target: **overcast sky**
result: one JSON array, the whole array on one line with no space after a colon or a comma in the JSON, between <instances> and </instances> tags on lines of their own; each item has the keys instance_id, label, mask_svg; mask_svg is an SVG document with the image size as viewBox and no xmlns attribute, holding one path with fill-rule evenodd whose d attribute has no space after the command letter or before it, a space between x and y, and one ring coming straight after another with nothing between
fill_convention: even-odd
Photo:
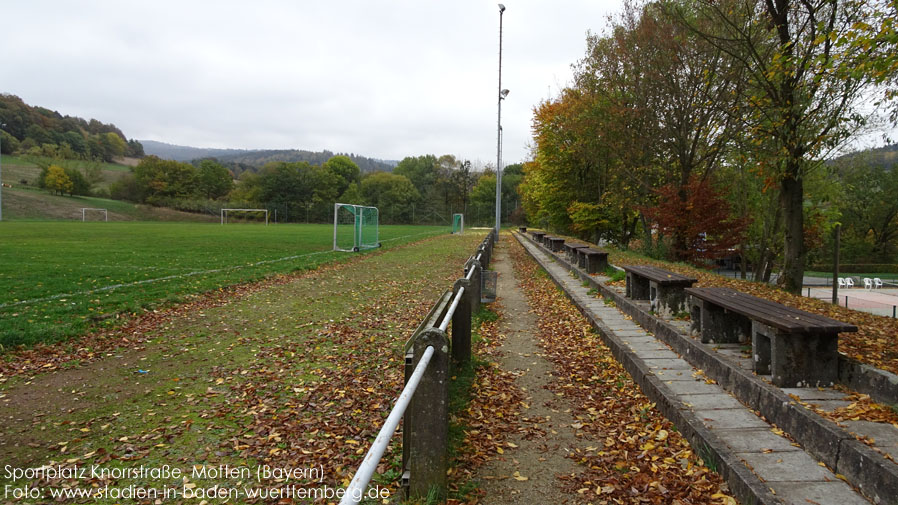
<instances>
[{"instance_id":1,"label":"overcast sky","mask_svg":"<svg viewBox=\"0 0 898 505\"><path fill-rule=\"evenodd\" d=\"M460 158L496 163L499 10L495 1L361 0L321 1L300 0L212 1L29 1L3 3L4 56L0 62L0 91L20 96L27 104L44 106L64 114L115 123L129 137L200 147L325 149L386 159L425 154L454 154ZM602 32L609 12L619 9L620 1L572 0L505 0L502 85L511 92L503 104L504 164L527 160L532 108L571 80L570 66L584 55L586 31Z\"/></svg>"}]
</instances>

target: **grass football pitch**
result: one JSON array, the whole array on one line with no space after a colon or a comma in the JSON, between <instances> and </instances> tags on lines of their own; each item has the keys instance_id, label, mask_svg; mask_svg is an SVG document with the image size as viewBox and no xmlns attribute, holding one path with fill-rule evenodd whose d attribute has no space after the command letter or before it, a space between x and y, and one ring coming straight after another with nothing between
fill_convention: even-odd
<instances>
[{"instance_id":1,"label":"grass football pitch","mask_svg":"<svg viewBox=\"0 0 898 505\"><path fill-rule=\"evenodd\" d=\"M354 253L332 252L333 226L323 224L287 225L236 224L230 225L182 223L2 222L0 228L0 351L16 346L59 341L98 328L115 325L119 314L137 312L180 301L189 295L261 278L274 274L314 268L321 264L351 257ZM443 227L415 226L380 226L380 241L386 248L448 231Z\"/></svg>"}]
</instances>

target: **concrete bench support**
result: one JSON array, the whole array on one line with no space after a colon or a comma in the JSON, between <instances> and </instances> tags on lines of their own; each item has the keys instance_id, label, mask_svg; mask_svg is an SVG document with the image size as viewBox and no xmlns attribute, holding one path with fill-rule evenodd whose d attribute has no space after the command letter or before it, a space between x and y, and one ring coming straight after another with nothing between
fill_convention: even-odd
<instances>
[{"instance_id":1,"label":"concrete bench support","mask_svg":"<svg viewBox=\"0 0 898 505\"><path fill-rule=\"evenodd\" d=\"M714 304L692 296L690 304L691 329L692 335L701 336L701 343L748 343L753 334L752 327L752 320L739 314L730 312Z\"/></svg>"},{"instance_id":2,"label":"concrete bench support","mask_svg":"<svg viewBox=\"0 0 898 505\"><path fill-rule=\"evenodd\" d=\"M608 260L608 253L606 252L590 248L583 248L578 250L579 266L585 270L590 274L594 274L603 272L609 267Z\"/></svg>"},{"instance_id":3,"label":"concrete bench support","mask_svg":"<svg viewBox=\"0 0 898 505\"><path fill-rule=\"evenodd\" d=\"M565 239L558 237L547 237L546 239L547 245L552 252L560 252L564 249Z\"/></svg>"},{"instance_id":4,"label":"concrete bench support","mask_svg":"<svg viewBox=\"0 0 898 505\"><path fill-rule=\"evenodd\" d=\"M773 383L781 387L832 387L838 379L838 365L837 334L789 334L758 322L752 322L752 355L755 372L760 375L770 374Z\"/></svg>"},{"instance_id":5,"label":"concrete bench support","mask_svg":"<svg viewBox=\"0 0 898 505\"><path fill-rule=\"evenodd\" d=\"M627 272L626 283L626 296L635 300L650 300L652 310L662 315L673 316L687 310L687 296L684 289L695 283L697 279L666 271L659 268L647 266L627 266L623 268Z\"/></svg>"}]
</instances>

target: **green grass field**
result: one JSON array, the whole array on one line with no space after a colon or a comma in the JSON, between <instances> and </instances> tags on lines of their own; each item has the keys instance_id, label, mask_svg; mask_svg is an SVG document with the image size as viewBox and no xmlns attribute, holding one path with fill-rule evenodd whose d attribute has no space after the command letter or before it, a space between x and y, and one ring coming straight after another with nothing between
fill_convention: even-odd
<instances>
[{"instance_id":1,"label":"green grass field","mask_svg":"<svg viewBox=\"0 0 898 505\"><path fill-rule=\"evenodd\" d=\"M239 224L223 226L212 224L134 222L129 223L77 222L1 222L0 229L3 239L0 243L0 346L6 349L14 346L57 341L100 327L117 324L114 315L141 311L183 300L185 296L281 273L312 268L323 263L351 257L352 253L331 253L333 227L329 225L279 225ZM443 228L418 226L381 226L380 239L386 248L447 231Z\"/></svg>"},{"instance_id":2,"label":"green grass field","mask_svg":"<svg viewBox=\"0 0 898 505\"><path fill-rule=\"evenodd\" d=\"M141 327L141 344L123 346L90 363L67 362L54 372L0 377L0 420L15 418L0 429L0 465L32 469L49 463L107 468L161 468L164 464L188 470L194 465L220 465L307 468L323 466L324 484L345 487L381 426L402 386L404 343L441 293L463 274L463 263L485 236L478 232L449 236L447 228L383 227L381 239L437 230L437 237L390 250L384 254L340 255L360 260L320 269L230 300L227 304L206 306L168 316L157 324ZM194 249L172 271L194 264L225 263L220 254L242 262L251 261L253 242L271 258L289 248L276 242L308 242L309 248L327 245L327 226L281 226L279 230L244 225L230 229L188 225L158 226L158 230ZM399 437L395 437L374 481L394 488L401 471ZM112 488L183 486L181 479L139 478L110 481ZM234 478L191 479L199 486L241 487ZM44 490L71 485L91 490L93 480L43 482ZM80 501L101 505L138 501L95 497ZM132 246L150 264L162 265L147 247ZM212 242L219 250L209 253L196 247L200 239ZM154 241L161 255L176 247L162 239ZM122 225L130 240L148 235ZM51 244L58 252L66 248L61 237ZM13 482L0 472L0 488ZM50 503L46 497L16 503ZM266 480L251 487L280 487ZM390 245L427 236L389 241ZM258 503L238 498L228 503ZM184 237L189 234L203 235L191 241ZM82 246L82 256L95 257ZM199 499L174 501L199 504ZM122 256L122 263L138 264ZM336 257L328 252L316 258Z\"/></svg>"}]
</instances>

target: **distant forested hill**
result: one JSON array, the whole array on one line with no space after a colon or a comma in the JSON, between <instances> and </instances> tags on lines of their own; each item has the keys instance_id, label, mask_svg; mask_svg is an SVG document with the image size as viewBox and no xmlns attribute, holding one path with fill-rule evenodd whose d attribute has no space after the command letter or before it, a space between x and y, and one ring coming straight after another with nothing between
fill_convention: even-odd
<instances>
[{"instance_id":1,"label":"distant forested hill","mask_svg":"<svg viewBox=\"0 0 898 505\"><path fill-rule=\"evenodd\" d=\"M871 166L882 168L889 168L898 163L898 144L892 144L883 147L854 152L835 158L832 162L844 162L854 160L862 160L864 164Z\"/></svg>"},{"instance_id":2,"label":"distant forested hill","mask_svg":"<svg viewBox=\"0 0 898 505\"><path fill-rule=\"evenodd\" d=\"M144 150L147 155L153 155L163 159L179 161L190 161L195 159L208 158L215 158L222 159L223 157L241 155L252 152L252 151L240 149L227 149L201 148L177 145L151 140L141 140Z\"/></svg>"},{"instance_id":3,"label":"distant forested hill","mask_svg":"<svg viewBox=\"0 0 898 505\"><path fill-rule=\"evenodd\" d=\"M141 144L135 140L128 140L122 131L112 123L106 124L94 119L86 120L79 117L70 116L39 106L28 105L19 96L0 93L0 124L4 125L2 129L2 153L41 156L55 158L111 161L118 156L142 157L144 153Z\"/></svg>"},{"instance_id":4,"label":"distant forested hill","mask_svg":"<svg viewBox=\"0 0 898 505\"><path fill-rule=\"evenodd\" d=\"M354 154L336 153L328 151L315 152L302 150L252 150L199 148L175 145L149 140L142 140L141 142L147 155L154 155L164 159L171 159L179 161L189 161L202 158L214 158L223 164L239 172L258 169L270 162L295 162L304 161L314 165L321 165L336 154L344 154L357 164L363 173L378 171L390 171L399 162L374 159Z\"/></svg>"}]
</instances>

